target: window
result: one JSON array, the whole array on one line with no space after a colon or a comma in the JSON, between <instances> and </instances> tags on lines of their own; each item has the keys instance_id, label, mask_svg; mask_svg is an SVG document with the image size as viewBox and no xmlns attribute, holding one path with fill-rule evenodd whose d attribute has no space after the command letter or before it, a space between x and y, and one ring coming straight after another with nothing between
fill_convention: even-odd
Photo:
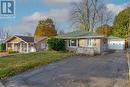
<instances>
[{"instance_id":1,"label":"window","mask_svg":"<svg viewBox=\"0 0 130 87\"><path fill-rule=\"evenodd\" d=\"M71 42L69 39L68 44L69 42L69 46L71 46L70 42Z\"/></svg>"},{"instance_id":2,"label":"window","mask_svg":"<svg viewBox=\"0 0 130 87\"><path fill-rule=\"evenodd\" d=\"M11 49L12 45L11 43L10 43L8 43L8 47L10 47Z\"/></svg>"},{"instance_id":3,"label":"window","mask_svg":"<svg viewBox=\"0 0 130 87\"><path fill-rule=\"evenodd\" d=\"M79 46L82 47L86 47L86 39L80 39L79 42Z\"/></svg>"},{"instance_id":4,"label":"window","mask_svg":"<svg viewBox=\"0 0 130 87\"><path fill-rule=\"evenodd\" d=\"M71 40L71 46L76 46L76 40Z\"/></svg>"},{"instance_id":5,"label":"window","mask_svg":"<svg viewBox=\"0 0 130 87\"><path fill-rule=\"evenodd\" d=\"M92 47L93 45L93 39L88 39L87 41L87 45L88 47Z\"/></svg>"}]
</instances>

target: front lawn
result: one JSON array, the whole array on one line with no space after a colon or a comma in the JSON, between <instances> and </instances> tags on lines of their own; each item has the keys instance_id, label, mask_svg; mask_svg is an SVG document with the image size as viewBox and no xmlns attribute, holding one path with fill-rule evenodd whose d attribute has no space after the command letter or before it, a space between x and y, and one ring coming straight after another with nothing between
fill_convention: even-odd
<instances>
[{"instance_id":1,"label":"front lawn","mask_svg":"<svg viewBox=\"0 0 130 87\"><path fill-rule=\"evenodd\" d=\"M47 51L43 51L45 52L32 53L26 54L20 54L14 55L7 57L0 58L0 79L3 79L8 77L11 76L15 75L19 73L35 67L48 64L62 59L73 54L66 52Z\"/></svg>"}]
</instances>

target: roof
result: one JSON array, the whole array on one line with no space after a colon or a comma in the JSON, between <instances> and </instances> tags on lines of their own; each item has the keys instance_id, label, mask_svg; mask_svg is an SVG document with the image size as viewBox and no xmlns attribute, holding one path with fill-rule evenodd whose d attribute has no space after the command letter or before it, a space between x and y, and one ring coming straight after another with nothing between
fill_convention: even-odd
<instances>
[{"instance_id":1,"label":"roof","mask_svg":"<svg viewBox=\"0 0 130 87\"><path fill-rule=\"evenodd\" d=\"M62 35L58 37L65 38L98 38L96 37L100 38L98 37L103 37L105 36L101 35L91 32L83 31L75 31L73 32L67 33L63 35Z\"/></svg>"},{"instance_id":2,"label":"roof","mask_svg":"<svg viewBox=\"0 0 130 87\"><path fill-rule=\"evenodd\" d=\"M40 38L35 38L34 41L36 43L40 42L48 38L49 37L38 37Z\"/></svg>"},{"instance_id":3,"label":"roof","mask_svg":"<svg viewBox=\"0 0 130 87\"><path fill-rule=\"evenodd\" d=\"M26 36L22 36L17 35L13 36L7 39L6 42L11 40L12 38L17 37L28 43L34 43L34 37Z\"/></svg>"},{"instance_id":4,"label":"roof","mask_svg":"<svg viewBox=\"0 0 130 87\"><path fill-rule=\"evenodd\" d=\"M26 42L34 42L34 37L28 36L22 36L16 35L16 37L18 37L25 41Z\"/></svg>"},{"instance_id":5,"label":"roof","mask_svg":"<svg viewBox=\"0 0 130 87\"><path fill-rule=\"evenodd\" d=\"M113 36L109 36L108 39L117 40L126 40L123 38L121 38Z\"/></svg>"}]
</instances>

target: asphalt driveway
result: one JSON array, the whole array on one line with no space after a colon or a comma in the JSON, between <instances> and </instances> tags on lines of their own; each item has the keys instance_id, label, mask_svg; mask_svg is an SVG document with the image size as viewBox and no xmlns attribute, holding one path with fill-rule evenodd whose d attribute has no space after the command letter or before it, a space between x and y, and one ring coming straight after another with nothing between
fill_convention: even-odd
<instances>
[{"instance_id":1,"label":"asphalt driveway","mask_svg":"<svg viewBox=\"0 0 130 87\"><path fill-rule=\"evenodd\" d=\"M127 85L128 80L127 76L128 70L125 53L121 52L117 52L119 53L115 53L98 56L93 57L85 56L75 56L70 58L64 59L66 60L59 61L55 63L50 64L46 66L29 71L11 78L10 78L2 83L7 87L128 87L128 83Z\"/></svg>"}]
</instances>

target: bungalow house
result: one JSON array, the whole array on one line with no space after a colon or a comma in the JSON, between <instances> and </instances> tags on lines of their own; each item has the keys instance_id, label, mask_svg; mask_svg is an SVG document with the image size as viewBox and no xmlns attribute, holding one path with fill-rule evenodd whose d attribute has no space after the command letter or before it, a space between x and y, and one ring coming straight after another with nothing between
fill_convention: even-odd
<instances>
[{"instance_id":1,"label":"bungalow house","mask_svg":"<svg viewBox=\"0 0 130 87\"><path fill-rule=\"evenodd\" d=\"M58 36L63 39L64 39L66 43L66 47L69 51L73 51L77 53L86 54L91 55L100 54L105 51L107 51L108 48L107 43L107 38L105 36L99 35L91 32L77 31L73 31L75 32L68 33L64 35Z\"/></svg>"},{"instance_id":2,"label":"bungalow house","mask_svg":"<svg viewBox=\"0 0 130 87\"><path fill-rule=\"evenodd\" d=\"M26 53L39 51L45 49L45 48L44 45L45 47L44 43L41 42L44 42L45 39L48 39L46 37L38 39L35 40L34 37L24 36L14 35L16 36L13 36L9 38L5 41L6 45L6 51L10 50L22 53Z\"/></svg>"}]
</instances>

